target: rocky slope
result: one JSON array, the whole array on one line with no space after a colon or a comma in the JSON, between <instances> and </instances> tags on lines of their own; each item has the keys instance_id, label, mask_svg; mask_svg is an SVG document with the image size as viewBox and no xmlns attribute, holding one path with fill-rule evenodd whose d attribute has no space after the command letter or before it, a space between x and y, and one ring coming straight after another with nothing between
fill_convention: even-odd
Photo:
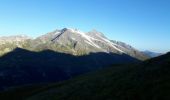
<instances>
[{"instance_id":1,"label":"rocky slope","mask_svg":"<svg viewBox=\"0 0 170 100\"><path fill-rule=\"evenodd\" d=\"M60 30L56 30L54 31L41 36L35 39L31 39L26 37L20 36L8 37L4 37L0 38L1 43L0 46L0 54L2 55L8 52L13 50L14 48L18 47L29 50L34 51L52 50L54 51L71 54L76 55L85 55L90 53L103 52L108 53L125 54L129 55L140 60L145 60L150 58L137 50L130 46L128 46L124 43L120 42L111 41L107 38L102 33L95 30L85 33L75 29L63 28L65 29Z\"/></svg>"},{"instance_id":2,"label":"rocky slope","mask_svg":"<svg viewBox=\"0 0 170 100\"><path fill-rule=\"evenodd\" d=\"M17 36L12 36L4 37L0 37L0 56L1 56L7 53L12 51L16 48L18 47L21 48L27 48L30 40L32 39L28 37L23 35L19 35Z\"/></svg>"},{"instance_id":3,"label":"rocky slope","mask_svg":"<svg viewBox=\"0 0 170 100\"><path fill-rule=\"evenodd\" d=\"M53 32L48 33L35 39L31 39L23 36L1 37L1 48L3 48L1 51L2 57L0 57L0 90L8 89L10 87L31 84L43 83L56 82L69 79L76 76L81 74L111 66L111 65L116 64L134 63L138 62L147 58L148 57L134 49L124 45L109 40L101 33L94 30L90 32L86 33L81 32L75 29L68 29L67 28L60 30L56 30Z\"/></svg>"}]
</instances>

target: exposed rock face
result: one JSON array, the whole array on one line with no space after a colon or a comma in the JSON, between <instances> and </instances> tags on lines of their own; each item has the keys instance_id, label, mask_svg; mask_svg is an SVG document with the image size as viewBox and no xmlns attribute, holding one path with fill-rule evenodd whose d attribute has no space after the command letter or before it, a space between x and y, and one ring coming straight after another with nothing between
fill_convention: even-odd
<instances>
[{"instance_id":1,"label":"exposed rock face","mask_svg":"<svg viewBox=\"0 0 170 100\"><path fill-rule=\"evenodd\" d=\"M127 54L133 57L140 59L140 60L150 58L150 57L142 53L133 47L123 42L110 40L112 41L112 42L117 44L118 45L118 49L119 48L125 52Z\"/></svg>"},{"instance_id":2,"label":"exposed rock face","mask_svg":"<svg viewBox=\"0 0 170 100\"><path fill-rule=\"evenodd\" d=\"M61 30L56 30L54 31L41 36L35 39L31 39L27 37L23 36L3 37L0 38L0 54L2 55L13 50L14 48L18 47L26 49L33 51L40 51L47 50L47 49L59 52L67 53L75 55L83 55L91 53L101 52L110 53L123 54L127 54L131 56L140 60L144 60L148 58L147 56L130 46L125 44L125 43L113 41L111 41L102 34L102 33L95 30L85 33L80 31L76 29L71 29L65 28Z\"/></svg>"},{"instance_id":3,"label":"exposed rock face","mask_svg":"<svg viewBox=\"0 0 170 100\"><path fill-rule=\"evenodd\" d=\"M35 39L31 39L27 37L23 36L1 37L0 40L1 55L4 55L0 59L0 90L8 89L10 87L23 85L30 84L44 83L51 82L56 82L69 79L78 75L89 72L89 71L93 71L107 67L108 67L114 64L123 64L140 62L140 60L144 60L148 58L147 57L130 46L129 46L124 43L119 42L111 41L105 37L102 33L94 30L90 32L86 33L79 31L76 29L69 29L65 28L61 30L56 30L52 32L46 34Z\"/></svg>"}]
</instances>

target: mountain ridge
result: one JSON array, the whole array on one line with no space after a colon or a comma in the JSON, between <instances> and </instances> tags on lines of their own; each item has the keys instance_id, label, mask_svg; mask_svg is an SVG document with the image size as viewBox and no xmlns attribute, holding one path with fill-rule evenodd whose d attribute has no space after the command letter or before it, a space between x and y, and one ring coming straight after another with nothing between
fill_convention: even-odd
<instances>
[{"instance_id":1,"label":"mountain ridge","mask_svg":"<svg viewBox=\"0 0 170 100\"><path fill-rule=\"evenodd\" d=\"M105 37L103 33L96 31L98 30L93 30L89 32L85 33L78 30L79 29L64 28L62 29L53 31L38 37L34 39L30 38L22 38L21 37L20 42L14 40L10 40L14 42L4 42L4 45L0 44L0 55L2 55L8 52L13 50L13 49L18 47L34 51L41 51L47 49L53 50L57 52L70 53L68 54L79 55L84 55L93 52L103 52L110 53L108 52L120 54L124 53L136 58L140 60L144 60L149 58L148 56L141 53L137 50L133 48L128 48L112 41ZM4 47L5 44L10 45L10 47L6 46ZM0 38L0 42L4 40ZM124 45L126 45L125 42Z\"/></svg>"},{"instance_id":2,"label":"mountain ridge","mask_svg":"<svg viewBox=\"0 0 170 100\"><path fill-rule=\"evenodd\" d=\"M108 67L113 64L132 63L136 63L141 61L138 60L128 55L124 54L117 54L100 52L87 54L89 55L76 56L69 54L57 52L55 52L51 50L46 50L38 52L33 51L29 51L21 48L17 48L11 52L4 55L4 56L0 57L0 90L7 89L10 87L21 85L30 84L42 83L49 82L56 82L68 79L87 72L93 71L107 67Z\"/></svg>"},{"instance_id":3,"label":"mountain ridge","mask_svg":"<svg viewBox=\"0 0 170 100\"><path fill-rule=\"evenodd\" d=\"M146 55L147 55L152 58L157 57L163 55L163 53L159 53L147 50L141 52L144 53Z\"/></svg>"}]
</instances>

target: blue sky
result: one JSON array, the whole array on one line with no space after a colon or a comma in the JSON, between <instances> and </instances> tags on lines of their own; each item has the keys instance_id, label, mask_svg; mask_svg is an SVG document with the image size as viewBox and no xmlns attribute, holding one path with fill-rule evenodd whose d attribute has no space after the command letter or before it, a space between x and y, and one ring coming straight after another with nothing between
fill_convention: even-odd
<instances>
[{"instance_id":1,"label":"blue sky","mask_svg":"<svg viewBox=\"0 0 170 100\"><path fill-rule=\"evenodd\" d=\"M29 36L37 37L38 36L54 30L59 29L66 27L72 28L76 28L81 30L87 32L93 29L103 32L109 39L117 40L125 42L131 45L140 50L150 50L158 52L165 52L170 51L170 0L0 0L0 36L21 34L25 34Z\"/></svg>"}]
</instances>

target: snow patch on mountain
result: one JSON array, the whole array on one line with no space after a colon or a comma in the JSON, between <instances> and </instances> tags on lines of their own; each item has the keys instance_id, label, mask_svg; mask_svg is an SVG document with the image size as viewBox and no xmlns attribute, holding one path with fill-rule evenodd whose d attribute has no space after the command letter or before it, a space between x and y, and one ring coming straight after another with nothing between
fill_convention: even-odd
<instances>
[{"instance_id":1,"label":"snow patch on mountain","mask_svg":"<svg viewBox=\"0 0 170 100\"><path fill-rule=\"evenodd\" d=\"M77 29L67 28L63 28L65 29L57 30L53 31L41 36L36 38L37 39L32 39L28 41L26 41L26 40L30 39L24 36L3 37L0 37L0 44L6 45L6 41L7 41L11 43L10 45L14 46L13 47L12 49L6 48L8 49L4 48L3 49L5 52L11 50L16 47L24 47L28 48L33 51L39 51L49 49L49 50L53 50L59 52L67 53L75 55L79 55L87 54L93 52L102 52L111 53L122 54L126 54L139 59L145 59L148 57L143 54L144 53L139 52L135 49L128 45L122 42L117 42L110 40L106 37L105 38L104 34L95 30L88 32L83 32ZM13 42L15 45L12 44ZM1 48L4 47L3 45ZM12 41L17 41L15 42ZM24 40L24 45L23 43ZM4 53L3 51L2 54Z\"/></svg>"}]
</instances>

